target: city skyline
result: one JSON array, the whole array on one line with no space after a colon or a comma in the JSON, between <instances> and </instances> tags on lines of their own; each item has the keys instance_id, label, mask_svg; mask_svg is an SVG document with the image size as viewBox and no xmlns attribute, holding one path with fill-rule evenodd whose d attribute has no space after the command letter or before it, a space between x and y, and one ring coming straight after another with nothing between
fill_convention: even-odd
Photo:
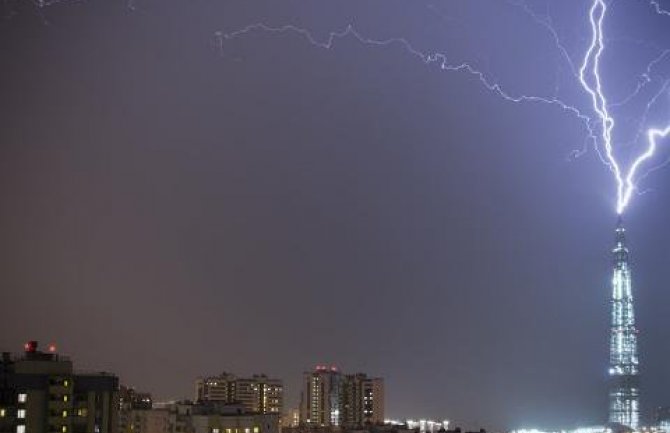
<instances>
[{"instance_id":1,"label":"city skyline","mask_svg":"<svg viewBox=\"0 0 670 433\"><path fill-rule=\"evenodd\" d=\"M287 407L298 407L303 372L316 365L336 365L343 371L384 378L388 418L450 418L457 426L502 430L523 427L566 428L607 422L612 281L611 240L618 207L613 177L592 145L582 119L556 104L511 102L485 86L474 73L441 69L439 62L426 62L418 53L444 53L453 64L468 63L511 95L556 96L595 119L590 98L576 77L592 36L588 2L415 1L325 2L318 4L205 0L148 0L31 2L8 0L0 4L0 163L0 283L7 301L0 303L0 349L15 351L28 339L54 343L85 369L112 371L126 384L151 392L156 399L192 398L194 378L227 370L245 378L259 372L283 381ZM609 3L600 73L617 124L614 145L623 158L638 151L638 127L659 127L670 111L667 83L670 71L668 8L663 2L624 0ZM642 360L640 418L648 424L656 407L670 405L669 324L664 306L670 303L670 235L664 227L670 216L670 169L660 169L645 177L624 216L632 262L638 351ZM666 140L658 142L661 159L670 156ZM641 123L649 99L660 95ZM640 85L640 99L626 99Z\"/></svg>"}]
</instances>

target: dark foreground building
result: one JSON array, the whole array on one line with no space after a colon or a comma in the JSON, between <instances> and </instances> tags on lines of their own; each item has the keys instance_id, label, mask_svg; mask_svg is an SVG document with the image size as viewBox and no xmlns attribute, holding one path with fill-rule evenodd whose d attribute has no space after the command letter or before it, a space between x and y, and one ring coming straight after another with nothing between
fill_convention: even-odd
<instances>
[{"instance_id":1,"label":"dark foreground building","mask_svg":"<svg viewBox=\"0 0 670 433\"><path fill-rule=\"evenodd\" d=\"M51 346L47 352L39 351L37 342L32 341L26 344L23 356L15 356L3 351L0 363L0 432L27 433L116 433L118 401L118 378L113 375L105 373L78 373L74 371L71 360L55 353L55 347Z\"/></svg>"}]
</instances>

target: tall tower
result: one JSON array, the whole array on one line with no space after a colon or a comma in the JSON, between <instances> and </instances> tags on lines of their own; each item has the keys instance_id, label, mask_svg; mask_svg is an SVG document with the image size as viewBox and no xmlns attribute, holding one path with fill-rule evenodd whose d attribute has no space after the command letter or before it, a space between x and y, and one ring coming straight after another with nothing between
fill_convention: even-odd
<instances>
[{"instance_id":1,"label":"tall tower","mask_svg":"<svg viewBox=\"0 0 670 433\"><path fill-rule=\"evenodd\" d=\"M330 367L323 365L317 365L314 371L304 373L303 378L303 390L301 394L300 411L300 423L306 426L317 427L341 426L341 403L342 375L335 366Z\"/></svg>"},{"instance_id":2,"label":"tall tower","mask_svg":"<svg viewBox=\"0 0 670 433\"><path fill-rule=\"evenodd\" d=\"M637 336L638 332L635 326L629 254L625 241L625 230L620 217L616 229L615 245L613 252L612 304L609 371L610 378L609 401L609 422L622 424L637 430L639 423L639 363L637 345Z\"/></svg>"}]
</instances>

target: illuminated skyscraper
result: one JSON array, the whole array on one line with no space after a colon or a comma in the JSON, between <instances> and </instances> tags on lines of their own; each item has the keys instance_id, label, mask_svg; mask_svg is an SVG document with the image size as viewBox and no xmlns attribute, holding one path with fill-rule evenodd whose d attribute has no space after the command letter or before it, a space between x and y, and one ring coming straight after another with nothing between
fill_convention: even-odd
<instances>
[{"instance_id":1,"label":"illuminated skyscraper","mask_svg":"<svg viewBox=\"0 0 670 433\"><path fill-rule=\"evenodd\" d=\"M637 345L637 336L638 332L635 326L629 255L625 242L625 231L620 218L616 230L615 246L613 250L613 261L614 269L612 283L612 305L609 371L610 378L609 401L609 422L621 424L636 429L639 424L639 363Z\"/></svg>"}]
</instances>

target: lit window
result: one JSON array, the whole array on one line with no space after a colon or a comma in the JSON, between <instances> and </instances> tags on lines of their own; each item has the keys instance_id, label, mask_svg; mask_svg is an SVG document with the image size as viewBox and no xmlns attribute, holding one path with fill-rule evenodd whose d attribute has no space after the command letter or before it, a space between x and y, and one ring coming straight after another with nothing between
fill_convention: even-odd
<instances>
[{"instance_id":1,"label":"lit window","mask_svg":"<svg viewBox=\"0 0 670 433\"><path fill-rule=\"evenodd\" d=\"M212 428L212 433L220 433L219 428Z\"/></svg>"},{"instance_id":2,"label":"lit window","mask_svg":"<svg viewBox=\"0 0 670 433\"><path fill-rule=\"evenodd\" d=\"M0 417L5 417L6 415L6 410L4 409L0 409Z\"/></svg>"},{"instance_id":3,"label":"lit window","mask_svg":"<svg viewBox=\"0 0 670 433\"><path fill-rule=\"evenodd\" d=\"M251 429L249 428L245 428L244 431L244 433L251 433Z\"/></svg>"},{"instance_id":4,"label":"lit window","mask_svg":"<svg viewBox=\"0 0 670 433\"><path fill-rule=\"evenodd\" d=\"M17 425L16 432L17 433L24 433L26 432L26 428L25 425Z\"/></svg>"},{"instance_id":5,"label":"lit window","mask_svg":"<svg viewBox=\"0 0 670 433\"><path fill-rule=\"evenodd\" d=\"M255 426L253 429L253 433L259 433L260 429L258 426Z\"/></svg>"},{"instance_id":6,"label":"lit window","mask_svg":"<svg viewBox=\"0 0 670 433\"><path fill-rule=\"evenodd\" d=\"M67 410L63 410L62 413L62 417L65 418L66 418L68 414Z\"/></svg>"},{"instance_id":7,"label":"lit window","mask_svg":"<svg viewBox=\"0 0 670 433\"><path fill-rule=\"evenodd\" d=\"M63 386L66 387L70 386L69 385L69 382L66 378L63 382Z\"/></svg>"},{"instance_id":8,"label":"lit window","mask_svg":"<svg viewBox=\"0 0 670 433\"><path fill-rule=\"evenodd\" d=\"M62 426L61 431L63 432L61 433L65 433L69 430L67 430L67 426Z\"/></svg>"},{"instance_id":9,"label":"lit window","mask_svg":"<svg viewBox=\"0 0 670 433\"><path fill-rule=\"evenodd\" d=\"M26 410L24 409L18 409L17 414L17 418L21 419L25 419L26 415Z\"/></svg>"},{"instance_id":10,"label":"lit window","mask_svg":"<svg viewBox=\"0 0 670 433\"><path fill-rule=\"evenodd\" d=\"M64 395L63 397L63 401L66 402L68 402L68 395Z\"/></svg>"},{"instance_id":11,"label":"lit window","mask_svg":"<svg viewBox=\"0 0 670 433\"><path fill-rule=\"evenodd\" d=\"M21 403L25 403L27 400L27 394L25 393L22 393L18 394L18 402Z\"/></svg>"}]
</instances>

